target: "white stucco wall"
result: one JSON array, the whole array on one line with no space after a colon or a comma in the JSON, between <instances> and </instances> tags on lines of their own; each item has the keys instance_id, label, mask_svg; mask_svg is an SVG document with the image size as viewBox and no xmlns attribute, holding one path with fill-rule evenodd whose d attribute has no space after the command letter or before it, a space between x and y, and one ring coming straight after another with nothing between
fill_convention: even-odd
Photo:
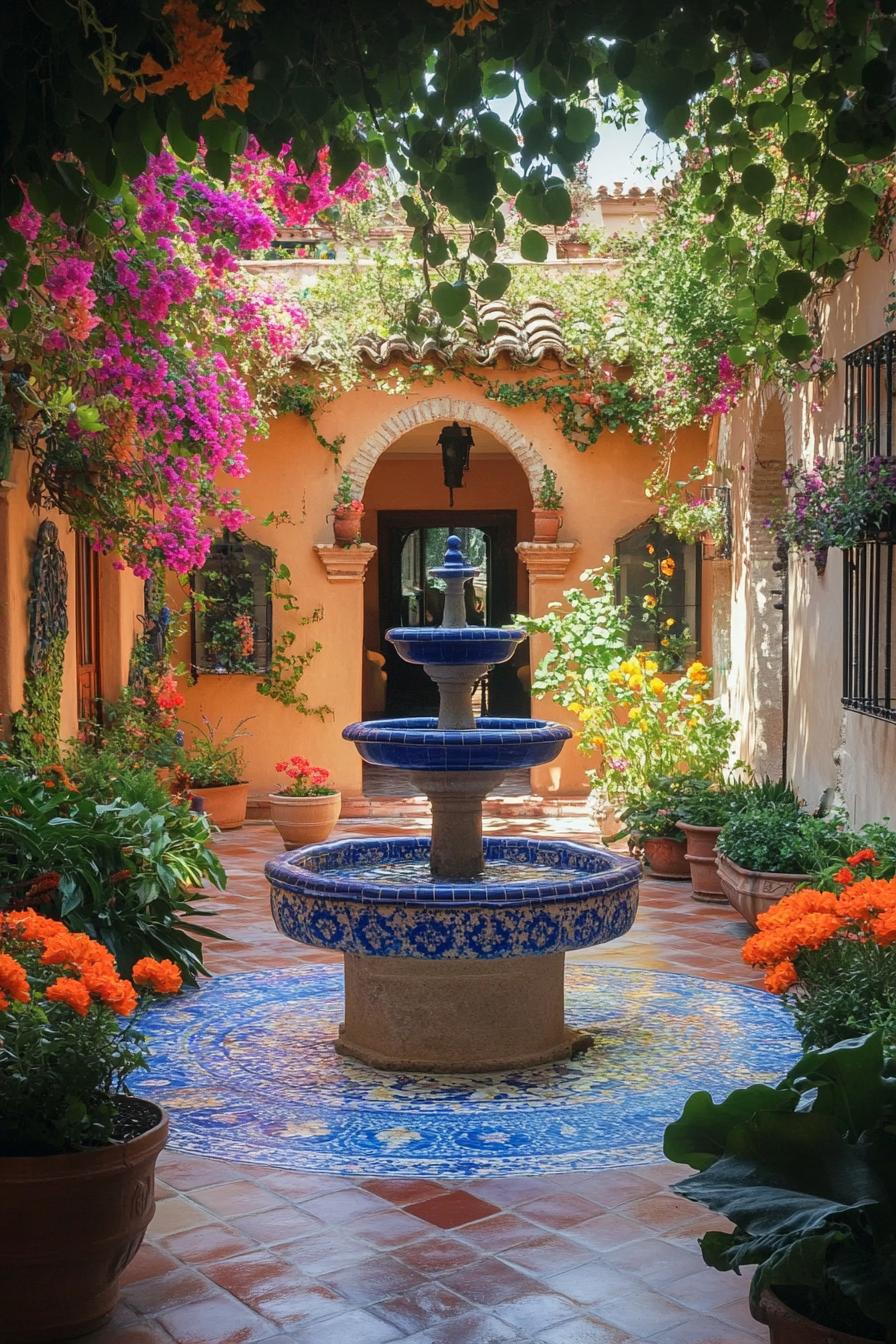
<instances>
[{"instance_id":1,"label":"white stucco wall","mask_svg":"<svg viewBox=\"0 0 896 1344\"><path fill-rule=\"evenodd\" d=\"M844 355L885 332L884 310L891 285L892 264L863 256L852 274L819 307L823 355L837 360L837 372L824 389L815 381L785 393L757 383L723 425L719 441L719 461L728 468L732 490L734 544L729 576L717 566L716 633L717 669L726 706L739 724L739 753L761 773L774 773L774 736L769 704L775 690L775 643L764 615L768 594L767 555L750 513L763 498L774 504L769 465L777 456L793 463L838 455L836 436L843 426ZM814 807L826 789L832 786L856 822L896 815L896 725L844 710L841 704L842 650L842 555L833 551L822 576L818 576L810 559L791 555L789 566L789 652L788 775L808 804Z\"/></svg>"}]
</instances>

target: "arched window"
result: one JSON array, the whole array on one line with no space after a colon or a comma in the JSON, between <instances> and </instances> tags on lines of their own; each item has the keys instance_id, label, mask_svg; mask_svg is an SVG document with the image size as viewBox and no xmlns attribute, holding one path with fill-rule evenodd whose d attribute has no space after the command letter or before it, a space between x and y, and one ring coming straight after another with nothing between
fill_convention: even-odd
<instances>
[{"instance_id":1,"label":"arched window","mask_svg":"<svg viewBox=\"0 0 896 1344\"><path fill-rule=\"evenodd\" d=\"M632 619L630 641L632 645L656 650L663 670L675 670L697 653L700 624L700 601L701 549L698 544L687 545L662 530L654 517L616 541L616 557L619 568L618 597L620 603L627 600Z\"/></svg>"},{"instance_id":2,"label":"arched window","mask_svg":"<svg viewBox=\"0 0 896 1344\"><path fill-rule=\"evenodd\" d=\"M192 661L194 673L259 675L270 671L272 635L271 577L274 555L270 548L237 534L226 532L212 544L205 566L193 575Z\"/></svg>"}]
</instances>

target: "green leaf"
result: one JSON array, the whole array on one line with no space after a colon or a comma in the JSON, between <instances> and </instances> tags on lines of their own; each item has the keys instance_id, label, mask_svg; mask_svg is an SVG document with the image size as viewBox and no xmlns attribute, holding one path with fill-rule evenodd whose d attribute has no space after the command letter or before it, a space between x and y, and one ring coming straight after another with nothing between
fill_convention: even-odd
<instances>
[{"instance_id":1,"label":"green leaf","mask_svg":"<svg viewBox=\"0 0 896 1344\"><path fill-rule=\"evenodd\" d=\"M596 119L590 108L579 106L574 106L568 109L565 124L565 133L570 140L580 143L588 141L594 133L596 128Z\"/></svg>"},{"instance_id":2,"label":"green leaf","mask_svg":"<svg viewBox=\"0 0 896 1344\"><path fill-rule=\"evenodd\" d=\"M735 1090L722 1103L715 1103L709 1093L700 1091L688 1098L680 1118L667 1126L664 1137L664 1154L670 1161L684 1163L702 1172L723 1155L734 1130L763 1111L792 1111L798 1099L793 1090L783 1090L758 1084L747 1088Z\"/></svg>"},{"instance_id":3,"label":"green leaf","mask_svg":"<svg viewBox=\"0 0 896 1344\"><path fill-rule=\"evenodd\" d=\"M495 113L491 111L487 111L479 115L478 122L479 130L483 140L493 148L497 149L506 154L514 154L518 152L520 147L515 133L512 128Z\"/></svg>"},{"instance_id":4,"label":"green leaf","mask_svg":"<svg viewBox=\"0 0 896 1344\"><path fill-rule=\"evenodd\" d=\"M523 259L533 262L543 262L548 254L548 244L543 234L535 230L530 229L523 233L520 243L520 252Z\"/></svg>"},{"instance_id":5,"label":"green leaf","mask_svg":"<svg viewBox=\"0 0 896 1344\"><path fill-rule=\"evenodd\" d=\"M763 164L754 163L744 169L741 180L744 189L757 200L764 201L769 199L776 181L774 173Z\"/></svg>"},{"instance_id":6,"label":"green leaf","mask_svg":"<svg viewBox=\"0 0 896 1344\"><path fill-rule=\"evenodd\" d=\"M477 285L477 292L482 299L491 300L500 298L505 292L509 285L512 278L512 273L508 267L499 263L495 263L488 267L487 276Z\"/></svg>"},{"instance_id":7,"label":"green leaf","mask_svg":"<svg viewBox=\"0 0 896 1344\"><path fill-rule=\"evenodd\" d=\"M197 142L187 134L184 128L180 109L174 104L169 110L166 125L167 138L171 147L178 158L185 162L192 162L195 158L197 150Z\"/></svg>"},{"instance_id":8,"label":"green leaf","mask_svg":"<svg viewBox=\"0 0 896 1344\"><path fill-rule=\"evenodd\" d=\"M848 170L845 164L838 158L830 154L824 154L814 172L815 180L830 194L839 193L848 176Z\"/></svg>"},{"instance_id":9,"label":"green leaf","mask_svg":"<svg viewBox=\"0 0 896 1344\"><path fill-rule=\"evenodd\" d=\"M569 192L564 186L555 185L548 188L544 197L544 209L547 222L555 226L565 224L572 216L572 204Z\"/></svg>"},{"instance_id":10,"label":"green leaf","mask_svg":"<svg viewBox=\"0 0 896 1344\"><path fill-rule=\"evenodd\" d=\"M787 137L782 147L783 156L790 163L794 165L800 165L808 162L818 156L821 147L817 136L807 131L796 131Z\"/></svg>"},{"instance_id":11,"label":"green leaf","mask_svg":"<svg viewBox=\"0 0 896 1344\"><path fill-rule=\"evenodd\" d=\"M431 296L432 302L440 316L446 319L456 318L470 301L470 291L468 286L462 282L452 283L442 281L433 288Z\"/></svg>"},{"instance_id":12,"label":"green leaf","mask_svg":"<svg viewBox=\"0 0 896 1344\"><path fill-rule=\"evenodd\" d=\"M492 71L485 75L483 81L483 92L487 98L503 98L512 94L516 87L515 79L511 74L504 71Z\"/></svg>"},{"instance_id":13,"label":"green leaf","mask_svg":"<svg viewBox=\"0 0 896 1344\"><path fill-rule=\"evenodd\" d=\"M863 184L857 183L850 186L845 193L845 200L865 215L868 219L872 219L876 216L879 205L879 196L872 190Z\"/></svg>"},{"instance_id":14,"label":"green leaf","mask_svg":"<svg viewBox=\"0 0 896 1344\"><path fill-rule=\"evenodd\" d=\"M803 300L810 292L812 288L811 276L805 271L797 269L789 269L779 273L776 282L778 291L782 299L790 306L795 306Z\"/></svg>"},{"instance_id":15,"label":"green leaf","mask_svg":"<svg viewBox=\"0 0 896 1344\"><path fill-rule=\"evenodd\" d=\"M833 203L826 208L823 219L823 232L829 240L842 250L849 250L859 247L866 241L869 231L869 222L865 213L848 201Z\"/></svg>"},{"instance_id":16,"label":"green leaf","mask_svg":"<svg viewBox=\"0 0 896 1344\"><path fill-rule=\"evenodd\" d=\"M29 305L19 300L15 308L11 308L8 312L8 320L10 328L16 333L24 331L31 321L32 314Z\"/></svg>"},{"instance_id":17,"label":"green leaf","mask_svg":"<svg viewBox=\"0 0 896 1344\"><path fill-rule=\"evenodd\" d=\"M209 174L226 185L229 183L231 170L231 156L223 150L208 148L205 155L205 165Z\"/></svg>"},{"instance_id":18,"label":"green leaf","mask_svg":"<svg viewBox=\"0 0 896 1344\"><path fill-rule=\"evenodd\" d=\"M735 112L734 106L730 99L722 95L718 95L710 100L708 106L708 112L710 124L713 128L718 128L730 122L734 118Z\"/></svg>"},{"instance_id":19,"label":"green leaf","mask_svg":"<svg viewBox=\"0 0 896 1344\"><path fill-rule=\"evenodd\" d=\"M782 355L790 361L796 361L803 358L809 354L813 347L812 337L788 332L784 332L778 337L777 346Z\"/></svg>"}]
</instances>

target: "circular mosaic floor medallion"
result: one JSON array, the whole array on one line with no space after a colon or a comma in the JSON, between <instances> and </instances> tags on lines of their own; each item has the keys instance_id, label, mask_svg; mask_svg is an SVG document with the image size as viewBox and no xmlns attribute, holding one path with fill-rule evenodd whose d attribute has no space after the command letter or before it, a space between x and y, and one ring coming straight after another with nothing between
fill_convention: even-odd
<instances>
[{"instance_id":1,"label":"circular mosaic floor medallion","mask_svg":"<svg viewBox=\"0 0 896 1344\"><path fill-rule=\"evenodd\" d=\"M596 1034L597 1047L575 1060L517 1073L469 1076L385 1074L337 1056L332 1048L342 1009L342 967L309 964L295 970L220 976L172 1002L159 1003L147 1017L153 1064L136 1089L168 1108L172 1120L171 1147L191 1153L345 1175L468 1177L506 1173L533 1174L601 1168L660 1160L663 1130L693 1090L705 1089L718 1099L734 1087L780 1079L798 1056L798 1041L785 1008L772 996L747 987L671 974L576 962L567 966L567 1021Z\"/></svg>"}]
</instances>

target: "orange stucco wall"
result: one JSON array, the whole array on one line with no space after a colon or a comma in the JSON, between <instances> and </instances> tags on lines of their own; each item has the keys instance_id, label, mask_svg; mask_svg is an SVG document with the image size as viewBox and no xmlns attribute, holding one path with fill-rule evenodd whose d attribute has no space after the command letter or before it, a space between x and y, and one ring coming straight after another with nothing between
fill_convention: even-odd
<instances>
[{"instance_id":1,"label":"orange stucco wall","mask_svg":"<svg viewBox=\"0 0 896 1344\"><path fill-rule=\"evenodd\" d=\"M341 468L351 470L354 457L391 416L443 397L498 411L556 473L565 493L564 539L581 543L564 578L532 586L526 603L528 579L520 569L520 606L538 613L578 581L579 574L612 553L615 540L651 515L642 484L656 464L656 448L635 444L627 432L607 433L583 454L565 439L550 416L537 403L510 408L485 398L485 384L533 376L531 372L504 369L478 372L476 382L452 374L397 395L368 387L355 389L330 403L318 418L319 431L329 439L346 436L340 466L319 446L307 422L290 413L273 424L269 438L249 449L251 473L241 488L245 505L259 520L273 511L288 511L290 520L275 526L248 523L246 533L272 546L291 571L293 592L306 616L320 608L323 619L308 628L295 626L295 617L274 605L274 633L295 627L299 649L318 639L323 646L301 682L313 705L329 705L331 712L321 721L257 695L253 677L203 675L188 691L184 718L195 723L203 712L229 730L242 716L251 716L245 741L246 769L254 797L262 797L278 783L274 763L295 751L332 770L335 783L350 795L361 791L361 766L354 749L340 739L342 725L361 717L362 671L366 610L368 635L375 628L376 558L368 567L366 582L330 582L313 546L333 540L328 515ZM437 459L390 459L387 445L369 475L365 491L364 538L375 544L380 508L443 508L447 502ZM477 460L474 447L471 470L456 507L517 509L519 539L531 537L531 498L525 474L510 456ZM539 790L568 793L584 790L584 762L571 747L556 765L533 773L533 785ZM678 434L672 469L677 478L707 457L707 433L694 429ZM711 564L704 571L702 648L710 648ZM535 712L563 719L563 712L552 705L535 705ZM184 641L179 652L187 663L189 646ZM534 657L544 651L535 640Z\"/></svg>"},{"instance_id":2,"label":"orange stucco wall","mask_svg":"<svg viewBox=\"0 0 896 1344\"><path fill-rule=\"evenodd\" d=\"M29 461L24 449L13 453L11 487L0 488L0 730L7 730L9 713L22 708L28 638L27 608L30 589L30 569L38 527L45 517L52 519L59 527L59 541L67 560L69 633L66 648L60 720L62 742L76 734L78 725L77 692L75 538L67 519L54 512L33 509L27 499ZM143 585L128 573L116 571L107 558L100 561L100 679L103 697L113 700L127 680L130 653L140 629L136 615L143 610Z\"/></svg>"}]
</instances>

